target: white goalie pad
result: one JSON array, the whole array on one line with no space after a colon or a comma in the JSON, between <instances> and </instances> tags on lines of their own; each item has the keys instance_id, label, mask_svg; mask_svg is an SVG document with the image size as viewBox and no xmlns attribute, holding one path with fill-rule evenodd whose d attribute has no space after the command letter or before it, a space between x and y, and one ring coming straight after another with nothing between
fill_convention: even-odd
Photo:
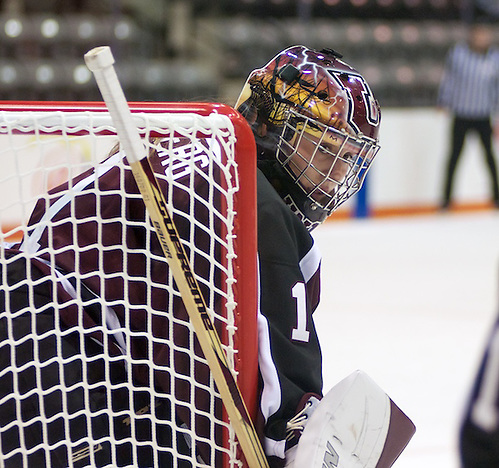
<instances>
[{"instance_id":1,"label":"white goalie pad","mask_svg":"<svg viewBox=\"0 0 499 468\"><path fill-rule=\"evenodd\" d=\"M412 422L374 381L362 371L356 371L336 385L327 393L309 419L299 440L293 467L328 468L389 468L405 448L415 431L415 427Z\"/></svg>"}]
</instances>

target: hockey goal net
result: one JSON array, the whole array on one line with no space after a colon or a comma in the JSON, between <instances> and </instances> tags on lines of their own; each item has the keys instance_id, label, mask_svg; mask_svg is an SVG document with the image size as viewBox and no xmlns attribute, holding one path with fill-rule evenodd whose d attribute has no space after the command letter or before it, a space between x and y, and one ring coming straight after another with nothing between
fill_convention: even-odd
<instances>
[{"instance_id":1,"label":"hockey goal net","mask_svg":"<svg viewBox=\"0 0 499 468\"><path fill-rule=\"evenodd\" d=\"M1 228L0 353L0 467L59 467L104 466L164 467L245 466L238 445L217 391L148 217L105 107L99 103L48 103L0 102L0 224ZM256 205L254 141L247 123L229 106L203 103L131 103L132 115L148 148L149 161L160 180L183 243L218 330L231 367L252 416L256 410L257 387L256 286Z\"/></svg>"}]
</instances>

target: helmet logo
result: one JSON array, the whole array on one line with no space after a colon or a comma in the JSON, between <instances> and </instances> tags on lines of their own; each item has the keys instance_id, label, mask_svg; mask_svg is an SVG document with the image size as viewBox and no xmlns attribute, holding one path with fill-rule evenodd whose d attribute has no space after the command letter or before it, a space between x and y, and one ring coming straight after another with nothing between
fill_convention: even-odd
<instances>
[{"instance_id":1,"label":"helmet logo","mask_svg":"<svg viewBox=\"0 0 499 468\"><path fill-rule=\"evenodd\" d=\"M378 105L369 86L363 77L357 73L348 72L344 70L336 70L328 69L329 73L337 83L341 89L345 91L347 97L349 102L347 120L351 127L358 133L363 133L360 127L355 121L354 116L358 119L361 115L365 115L366 122L373 126L378 126L380 122L380 115ZM360 113L359 105L363 105L365 111Z\"/></svg>"}]
</instances>

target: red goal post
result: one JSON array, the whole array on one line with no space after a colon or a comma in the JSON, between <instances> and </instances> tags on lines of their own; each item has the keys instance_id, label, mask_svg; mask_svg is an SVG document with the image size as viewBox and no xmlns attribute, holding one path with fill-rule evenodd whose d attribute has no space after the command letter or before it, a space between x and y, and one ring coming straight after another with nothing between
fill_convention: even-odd
<instances>
[{"instance_id":1,"label":"red goal post","mask_svg":"<svg viewBox=\"0 0 499 468\"><path fill-rule=\"evenodd\" d=\"M129 103L133 115L143 136L149 140L156 138L185 142L185 147L170 147L176 156L185 157L198 152L200 147L209 149L202 157L214 157L217 174L221 181L209 180L221 201L220 208L213 211L218 223L230 223L207 235L218 241L221 232L225 237L212 250L217 258L209 259L220 270L213 276L223 277L223 291L218 290L218 283L213 285L201 278L213 296L223 296L224 306L222 315L216 322L240 389L252 417L256 420L258 377L257 337L256 312L257 308L256 233L256 153L253 135L246 121L233 109L223 104L203 103L137 103ZM46 196L47 191L67 179L77 177L79 173L98 164L106 155L105 148L111 144L115 134L103 102L21 102L9 101L0 103L0 160L4 169L0 176L0 190L2 194L0 206L1 248L1 264L4 275L10 261L9 248L18 248L22 241L37 225L27 228L28 217L36 201ZM213 438L223 438L219 447L213 440L212 462L222 456L225 466L240 466L240 453L229 425L215 419L209 423L215 426ZM34 452L36 448L24 446L21 445L2 455L4 460L13 459L26 461L26 457ZM214 401L218 401L218 394L212 382L207 386L203 381L200 392L213 392ZM17 408L22 397L1 394L0 406L12 398ZM195 238L184 239L188 249L196 251ZM191 427L186 432L196 445L196 430ZM0 369L0 378L8 372L15 374L16 369ZM183 184L182 189L195 198L196 194L191 194L189 184ZM191 219L193 230L205 229ZM215 145L199 145L199 141L216 141ZM7 331L12 335L12 324L7 318ZM196 375L191 375L189 385L195 386ZM187 402L191 411L195 413L195 402ZM9 295L9 287L2 285L3 293ZM185 405L185 394L180 400L179 405ZM106 144L96 143L102 137L106 140ZM149 347L157 346L152 337ZM207 444L201 435L199 444ZM90 447L90 459L96 455ZM55 259L58 252L48 252ZM197 388L189 398L195 399ZM10 342L10 354L15 345ZM174 284L170 293L175 296ZM7 315L9 301L5 301ZM8 423L7 431L14 423ZM75 188L70 185L67 192ZM127 440L133 447L134 441ZM208 410L201 408L203 414Z\"/></svg>"}]
</instances>

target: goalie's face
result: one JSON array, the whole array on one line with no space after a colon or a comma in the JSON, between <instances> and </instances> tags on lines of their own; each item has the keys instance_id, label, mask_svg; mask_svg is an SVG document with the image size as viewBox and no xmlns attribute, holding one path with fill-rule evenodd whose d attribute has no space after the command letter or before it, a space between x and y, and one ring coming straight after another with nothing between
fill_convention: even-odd
<instances>
[{"instance_id":1,"label":"goalie's face","mask_svg":"<svg viewBox=\"0 0 499 468\"><path fill-rule=\"evenodd\" d=\"M288 120L287 128L280 139L277 155L277 159L306 195L310 199L322 209L329 211L334 209L359 189L370 165L379 148L374 140L363 137L355 137L337 129L303 117L297 118L296 115Z\"/></svg>"}]
</instances>

